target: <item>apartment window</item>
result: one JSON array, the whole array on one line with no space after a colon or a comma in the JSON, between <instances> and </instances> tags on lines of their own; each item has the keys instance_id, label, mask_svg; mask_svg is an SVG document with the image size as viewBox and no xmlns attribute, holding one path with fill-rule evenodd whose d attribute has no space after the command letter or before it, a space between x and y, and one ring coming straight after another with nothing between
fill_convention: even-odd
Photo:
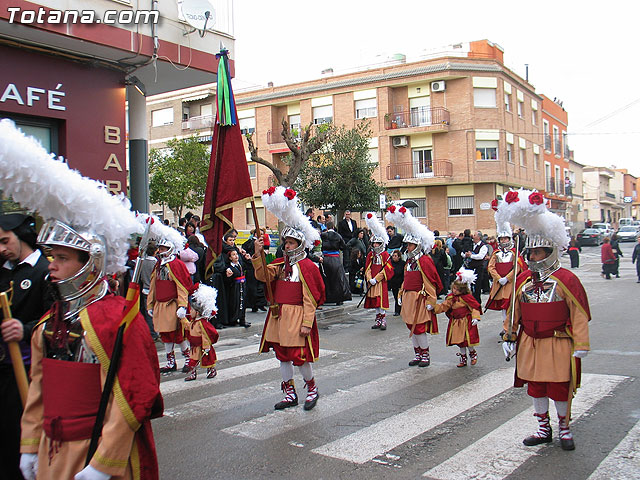
<instances>
[{"instance_id":1,"label":"apartment window","mask_svg":"<svg viewBox=\"0 0 640 480\"><path fill-rule=\"evenodd\" d=\"M301 127L301 118L300 114L296 114L294 115L290 115L288 116L288 120L290 128L290 130L297 130L299 135Z\"/></svg>"},{"instance_id":2,"label":"apartment window","mask_svg":"<svg viewBox=\"0 0 640 480\"><path fill-rule=\"evenodd\" d=\"M513 155L512 157L513 151L513 145L508 143L507 142L506 149L507 157L507 161L511 163L513 162Z\"/></svg>"},{"instance_id":3,"label":"apartment window","mask_svg":"<svg viewBox=\"0 0 640 480\"><path fill-rule=\"evenodd\" d=\"M498 140L476 140L476 160L498 160Z\"/></svg>"},{"instance_id":4,"label":"apartment window","mask_svg":"<svg viewBox=\"0 0 640 480\"><path fill-rule=\"evenodd\" d=\"M422 126L432 124L430 102L430 97L426 96L427 97L418 97L409 99L410 115L410 122L411 126Z\"/></svg>"},{"instance_id":5,"label":"apartment window","mask_svg":"<svg viewBox=\"0 0 640 480\"><path fill-rule=\"evenodd\" d=\"M416 203L418 207L410 207L408 208L411 212L414 217L419 218L426 218L426 198L413 198L411 199L402 199L405 200L410 200Z\"/></svg>"},{"instance_id":6,"label":"apartment window","mask_svg":"<svg viewBox=\"0 0 640 480\"><path fill-rule=\"evenodd\" d=\"M543 119L543 123L544 145L544 150L550 152L551 150L551 142L550 129L548 121L544 120Z\"/></svg>"},{"instance_id":7,"label":"apartment window","mask_svg":"<svg viewBox=\"0 0 640 480\"><path fill-rule=\"evenodd\" d=\"M536 153L534 153L534 168L535 170L539 170L539 165L540 155Z\"/></svg>"},{"instance_id":8,"label":"apartment window","mask_svg":"<svg viewBox=\"0 0 640 480\"><path fill-rule=\"evenodd\" d=\"M249 163L248 165L248 169L250 178L256 178L256 169L257 165L254 163Z\"/></svg>"},{"instance_id":9,"label":"apartment window","mask_svg":"<svg viewBox=\"0 0 640 480\"><path fill-rule=\"evenodd\" d=\"M448 206L449 216L457 216L474 215L474 196L453 196L448 198Z\"/></svg>"},{"instance_id":10,"label":"apartment window","mask_svg":"<svg viewBox=\"0 0 640 480\"><path fill-rule=\"evenodd\" d=\"M246 118L243 118L239 119L239 125L242 135L251 134L255 132L256 123L255 120L255 117L250 117Z\"/></svg>"},{"instance_id":11,"label":"apartment window","mask_svg":"<svg viewBox=\"0 0 640 480\"><path fill-rule=\"evenodd\" d=\"M153 111L152 112L152 126L154 127L173 124L174 118L174 111L173 107L168 107L170 108L165 108Z\"/></svg>"},{"instance_id":12,"label":"apartment window","mask_svg":"<svg viewBox=\"0 0 640 480\"><path fill-rule=\"evenodd\" d=\"M526 166L526 149L520 148L519 151L520 162L520 166Z\"/></svg>"},{"instance_id":13,"label":"apartment window","mask_svg":"<svg viewBox=\"0 0 640 480\"><path fill-rule=\"evenodd\" d=\"M256 207L256 211L259 223L261 226L265 226L265 214L264 207ZM254 226L255 224L252 209L251 207L246 207L246 225Z\"/></svg>"},{"instance_id":14,"label":"apartment window","mask_svg":"<svg viewBox=\"0 0 640 480\"><path fill-rule=\"evenodd\" d=\"M369 148L368 150L369 156L369 160L368 158L369 163L373 163L378 164L379 162L379 151L377 147L375 148Z\"/></svg>"},{"instance_id":15,"label":"apartment window","mask_svg":"<svg viewBox=\"0 0 640 480\"><path fill-rule=\"evenodd\" d=\"M496 88L473 88L474 96L474 107L485 108L497 108L496 97Z\"/></svg>"},{"instance_id":16,"label":"apartment window","mask_svg":"<svg viewBox=\"0 0 640 480\"><path fill-rule=\"evenodd\" d=\"M212 116L212 104L204 104L200 106L200 115L203 116Z\"/></svg>"},{"instance_id":17,"label":"apartment window","mask_svg":"<svg viewBox=\"0 0 640 480\"><path fill-rule=\"evenodd\" d=\"M555 180L552 176L551 166L549 162L545 162L544 166L545 174L545 179L546 191L552 193L556 192L555 191Z\"/></svg>"},{"instance_id":18,"label":"apartment window","mask_svg":"<svg viewBox=\"0 0 640 480\"><path fill-rule=\"evenodd\" d=\"M564 179L561 175L561 170L559 166L555 166L555 180L556 184L555 187L555 192L562 194L564 191L563 186L564 188Z\"/></svg>"},{"instance_id":19,"label":"apartment window","mask_svg":"<svg viewBox=\"0 0 640 480\"><path fill-rule=\"evenodd\" d=\"M333 119L333 109L332 105L326 105L324 106L313 107L313 123L317 125L320 124L331 123Z\"/></svg>"},{"instance_id":20,"label":"apartment window","mask_svg":"<svg viewBox=\"0 0 640 480\"><path fill-rule=\"evenodd\" d=\"M554 153L556 156L560 156L562 152L561 144L561 140L559 130L557 126L553 126L553 131L554 149Z\"/></svg>"},{"instance_id":21,"label":"apartment window","mask_svg":"<svg viewBox=\"0 0 640 480\"><path fill-rule=\"evenodd\" d=\"M377 104L375 98L370 98L368 99L356 100L355 103L356 119L373 118L377 116Z\"/></svg>"},{"instance_id":22,"label":"apartment window","mask_svg":"<svg viewBox=\"0 0 640 480\"><path fill-rule=\"evenodd\" d=\"M182 121L188 121L190 116L190 107L187 105L183 105L182 110Z\"/></svg>"},{"instance_id":23,"label":"apartment window","mask_svg":"<svg viewBox=\"0 0 640 480\"><path fill-rule=\"evenodd\" d=\"M520 118L523 118L523 103L522 101L518 101L517 108L517 113Z\"/></svg>"},{"instance_id":24,"label":"apartment window","mask_svg":"<svg viewBox=\"0 0 640 480\"><path fill-rule=\"evenodd\" d=\"M415 178L433 177L432 149L428 148L429 149L416 149L412 150L413 174Z\"/></svg>"},{"instance_id":25,"label":"apartment window","mask_svg":"<svg viewBox=\"0 0 640 480\"><path fill-rule=\"evenodd\" d=\"M505 103L505 108L507 112L511 112L512 111L511 106L511 94L505 93L504 97Z\"/></svg>"},{"instance_id":26,"label":"apartment window","mask_svg":"<svg viewBox=\"0 0 640 480\"><path fill-rule=\"evenodd\" d=\"M532 110L532 125L537 125L537 112L534 110Z\"/></svg>"},{"instance_id":27,"label":"apartment window","mask_svg":"<svg viewBox=\"0 0 640 480\"><path fill-rule=\"evenodd\" d=\"M562 140L564 148L563 150L565 159L570 159L569 150L567 139L567 134L564 130L562 133Z\"/></svg>"}]
</instances>

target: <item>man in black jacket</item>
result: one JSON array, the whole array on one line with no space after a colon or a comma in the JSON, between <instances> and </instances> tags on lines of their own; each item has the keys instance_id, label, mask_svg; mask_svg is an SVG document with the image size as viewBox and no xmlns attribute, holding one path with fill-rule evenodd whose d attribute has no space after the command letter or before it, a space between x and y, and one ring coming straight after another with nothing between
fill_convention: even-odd
<instances>
[{"instance_id":1,"label":"man in black jacket","mask_svg":"<svg viewBox=\"0 0 640 480\"><path fill-rule=\"evenodd\" d=\"M22 413L22 406L8 349L8 342L18 341L27 372L30 365L30 344L32 329L51 304L51 299L47 300L45 277L48 273L48 261L36 246L37 235L34 217L19 214L0 215L0 291L6 291L13 287L11 311L13 318L2 322L0 344L0 432L0 471L9 478L22 478L19 468L20 420Z\"/></svg>"},{"instance_id":2,"label":"man in black jacket","mask_svg":"<svg viewBox=\"0 0 640 480\"><path fill-rule=\"evenodd\" d=\"M356 233L357 229L357 225L355 221L351 219L351 212L347 209L344 214L344 218L338 223L337 228L337 232L343 238L345 245L351 240ZM350 263L350 248L345 246L343 253L343 266L347 271Z\"/></svg>"}]
</instances>

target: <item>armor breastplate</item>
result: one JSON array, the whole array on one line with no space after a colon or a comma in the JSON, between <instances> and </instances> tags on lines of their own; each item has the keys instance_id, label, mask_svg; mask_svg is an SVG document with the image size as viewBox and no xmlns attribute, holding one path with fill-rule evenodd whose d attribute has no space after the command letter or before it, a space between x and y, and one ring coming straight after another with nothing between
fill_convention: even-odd
<instances>
[{"instance_id":1,"label":"armor breastplate","mask_svg":"<svg viewBox=\"0 0 640 480\"><path fill-rule=\"evenodd\" d=\"M158 270L157 275L157 279L160 280L170 280L169 269L170 268L166 265L168 264L162 264Z\"/></svg>"},{"instance_id":2,"label":"armor breastplate","mask_svg":"<svg viewBox=\"0 0 640 480\"><path fill-rule=\"evenodd\" d=\"M81 324L79 316L75 315L69 319L65 319L62 323L65 332L56 332L55 321L52 319L46 320L43 331L43 353L45 358L67 361L86 363L99 363L99 360L91 348L86 338L86 333ZM61 334L66 336L66 340L60 348L55 340L56 336Z\"/></svg>"},{"instance_id":3,"label":"armor breastplate","mask_svg":"<svg viewBox=\"0 0 640 480\"><path fill-rule=\"evenodd\" d=\"M382 260L381 255L374 253L372 256L372 264L376 265L380 265L382 264Z\"/></svg>"},{"instance_id":4,"label":"armor breastplate","mask_svg":"<svg viewBox=\"0 0 640 480\"><path fill-rule=\"evenodd\" d=\"M511 251L503 252L499 249L496 253L496 258L497 262L502 263L513 263L513 258L514 252Z\"/></svg>"},{"instance_id":5,"label":"armor breastplate","mask_svg":"<svg viewBox=\"0 0 640 480\"><path fill-rule=\"evenodd\" d=\"M548 279L541 283L535 284L530 278L522 288L520 301L524 303L546 303L560 301L564 300L556 293L557 285L557 281Z\"/></svg>"},{"instance_id":6,"label":"armor breastplate","mask_svg":"<svg viewBox=\"0 0 640 480\"><path fill-rule=\"evenodd\" d=\"M419 254L415 256L415 261L411 262L412 261L407 261L407 271L415 271L419 270L419 259L422 255L421 251Z\"/></svg>"}]
</instances>

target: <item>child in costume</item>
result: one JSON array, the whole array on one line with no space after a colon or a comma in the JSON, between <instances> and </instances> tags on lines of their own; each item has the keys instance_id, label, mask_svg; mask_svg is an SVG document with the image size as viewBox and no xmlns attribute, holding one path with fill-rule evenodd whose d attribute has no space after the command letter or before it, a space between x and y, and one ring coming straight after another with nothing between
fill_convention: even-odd
<instances>
[{"instance_id":1,"label":"child in costume","mask_svg":"<svg viewBox=\"0 0 640 480\"><path fill-rule=\"evenodd\" d=\"M386 330L386 312L389 308L388 280L394 275L393 267L390 262L390 256L385 249L389 241L388 235L384 227L374 213L368 212L365 217L366 224L372 233L370 240L371 249L367 255L365 265L365 281L369 283L364 304L364 309L376 309L376 315L375 324L370 328L375 329Z\"/></svg>"},{"instance_id":2,"label":"child in costume","mask_svg":"<svg viewBox=\"0 0 640 480\"><path fill-rule=\"evenodd\" d=\"M197 284L190 298L190 314L183 320L191 348L191 353L188 365L190 369L185 381L191 381L197 379L197 370L199 365L207 369L207 378L211 379L217 375L216 364L217 357L213 345L218 341L219 335L214 326L208 320L217 313L216 301L217 297L217 289L201 284Z\"/></svg>"}]
</instances>

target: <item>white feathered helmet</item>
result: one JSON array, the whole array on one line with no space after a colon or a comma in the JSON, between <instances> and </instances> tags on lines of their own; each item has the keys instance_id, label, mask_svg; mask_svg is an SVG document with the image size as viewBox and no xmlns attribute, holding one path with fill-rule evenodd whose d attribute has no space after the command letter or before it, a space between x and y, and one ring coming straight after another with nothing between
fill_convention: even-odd
<instances>
[{"instance_id":1,"label":"white feathered helmet","mask_svg":"<svg viewBox=\"0 0 640 480\"><path fill-rule=\"evenodd\" d=\"M142 213L136 217L143 229L150 223L149 230L149 239L155 241L158 247L163 246L167 248L166 252L158 253L158 257L165 261L172 259L172 256L179 252L183 249L186 242L185 238L176 230L166 225L156 216Z\"/></svg>"},{"instance_id":2,"label":"white feathered helmet","mask_svg":"<svg viewBox=\"0 0 640 480\"><path fill-rule=\"evenodd\" d=\"M215 288L202 284L197 284L195 287L195 291L191 294L190 301L191 307L198 313L199 317L204 317L208 318L214 316L217 312L217 306L216 301L218 292Z\"/></svg>"},{"instance_id":3,"label":"white feathered helmet","mask_svg":"<svg viewBox=\"0 0 640 480\"><path fill-rule=\"evenodd\" d=\"M426 226L420 223L405 206L400 206L392 205L387 208L387 212L385 218L391 223L402 229L405 233L403 241L407 243L412 243L418 246L414 251L418 251L421 249L426 252L430 252L435 244L435 236L431 230Z\"/></svg>"},{"instance_id":4,"label":"white feathered helmet","mask_svg":"<svg viewBox=\"0 0 640 480\"><path fill-rule=\"evenodd\" d=\"M71 277L55 281L63 300L72 301L81 298L104 280L104 275L124 271L129 247L129 236L143 232L125 195L111 195L104 185L95 180L84 177L77 171L70 169L61 157L57 159L45 150L36 139L27 136L15 126L14 122L4 118L0 122L0 189L30 211L36 211L46 220L36 241L43 246L63 246L84 252L89 257L81 270ZM92 294L92 301L100 298L100 294ZM72 306L67 315L74 313Z\"/></svg>"},{"instance_id":5,"label":"white feathered helmet","mask_svg":"<svg viewBox=\"0 0 640 480\"><path fill-rule=\"evenodd\" d=\"M382 253L389 242L389 237L383 224L377 217L375 213L371 212L367 212L365 215L365 222L367 226L372 233L372 235L369 240L371 245L375 243L380 243L379 247L372 246L373 251L378 254Z\"/></svg>"},{"instance_id":6,"label":"white feathered helmet","mask_svg":"<svg viewBox=\"0 0 640 480\"><path fill-rule=\"evenodd\" d=\"M456 273L455 282L462 283L466 284L470 289L472 284L474 284L477 279L477 274L475 274L473 270L467 269L463 265Z\"/></svg>"},{"instance_id":7,"label":"white feathered helmet","mask_svg":"<svg viewBox=\"0 0 640 480\"><path fill-rule=\"evenodd\" d=\"M499 241L502 238L509 238L508 242L499 242L499 248L503 251L510 250L513 246L513 235L510 223L504 219L504 209L499 210L500 205L505 202L500 198L496 198L491 202L491 206L494 211L494 216L496 224L496 237Z\"/></svg>"},{"instance_id":8,"label":"white feathered helmet","mask_svg":"<svg viewBox=\"0 0 640 480\"><path fill-rule=\"evenodd\" d=\"M274 214L274 215L287 226L281 231L281 239L292 238L299 242L299 246L292 252L285 253L289 256L294 256L299 255L303 252L305 247L312 248L318 242L320 242L320 233L309 223L309 218L304 215L300 207L299 199L295 190L281 186L277 186L263 191L262 198L263 204L267 210Z\"/></svg>"}]
</instances>

